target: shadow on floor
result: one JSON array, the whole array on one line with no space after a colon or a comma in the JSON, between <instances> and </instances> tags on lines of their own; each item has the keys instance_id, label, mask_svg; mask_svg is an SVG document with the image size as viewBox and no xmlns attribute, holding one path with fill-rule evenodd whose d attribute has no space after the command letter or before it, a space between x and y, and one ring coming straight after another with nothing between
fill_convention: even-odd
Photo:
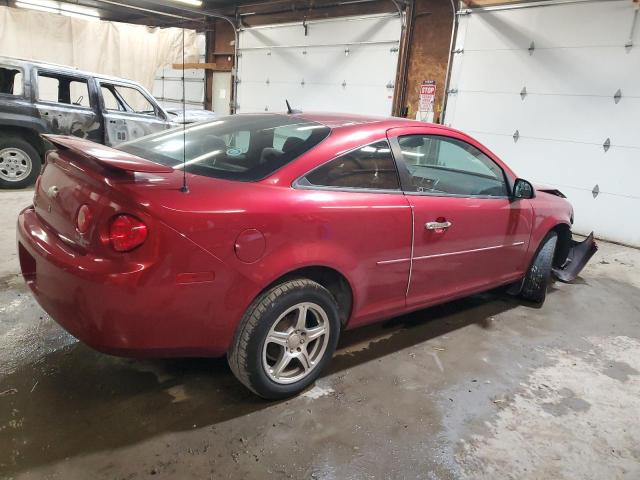
<instances>
[{"instance_id":1,"label":"shadow on floor","mask_svg":"<svg viewBox=\"0 0 640 480\"><path fill-rule=\"evenodd\" d=\"M142 361L116 358L95 352L82 344L77 343L45 356L34 363L25 365L0 381L0 392L6 392L0 399L0 472L15 473L69 457L126 446L165 433L210 426L263 409L269 409L274 403L259 399L243 387L232 375L224 359L201 359ZM387 355L472 324L491 329L491 317L520 305L516 300L498 292L490 292L399 317L384 323L345 332L341 338L338 354L325 374L332 374ZM365 348L350 352L349 346L366 343Z\"/></svg>"}]
</instances>

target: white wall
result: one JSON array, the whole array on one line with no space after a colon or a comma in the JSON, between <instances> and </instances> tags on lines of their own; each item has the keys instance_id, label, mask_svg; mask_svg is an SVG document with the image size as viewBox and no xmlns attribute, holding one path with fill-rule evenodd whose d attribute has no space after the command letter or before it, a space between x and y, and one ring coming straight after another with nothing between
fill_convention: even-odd
<instances>
[{"instance_id":1,"label":"white wall","mask_svg":"<svg viewBox=\"0 0 640 480\"><path fill-rule=\"evenodd\" d=\"M445 122L476 137L502 158L521 176L536 183L555 186L567 195L575 210L575 231L586 234L592 230L600 237L640 247L640 24L636 27L631 47L624 47L629 40L636 11L630 0L591 2L510 9L477 11L460 17L459 33L455 48L464 51L454 55L450 88L458 91L449 95ZM623 94L617 104L613 96L619 89ZM609 137L611 145L607 152L602 145ZM513 137L517 129L520 136L516 142ZM521 90L526 87L527 94L522 99ZM533 41L535 49L528 51Z\"/></svg>"},{"instance_id":2,"label":"white wall","mask_svg":"<svg viewBox=\"0 0 640 480\"><path fill-rule=\"evenodd\" d=\"M92 72L126 78L139 82L151 91L158 67L182 60L182 30L178 28L150 28L146 26L71 17L25 9L0 6L0 55L59 64ZM196 33L192 30L185 30L186 58L192 58L195 50Z\"/></svg>"},{"instance_id":3,"label":"white wall","mask_svg":"<svg viewBox=\"0 0 640 480\"><path fill-rule=\"evenodd\" d=\"M238 64L238 112L284 111L286 98L294 108L306 111L327 111L387 115L391 114L401 23L398 15L385 14L312 21L307 22L307 36L301 22L250 28L243 30L239 37L240 58Z\"/></svg>"}]
</instances>

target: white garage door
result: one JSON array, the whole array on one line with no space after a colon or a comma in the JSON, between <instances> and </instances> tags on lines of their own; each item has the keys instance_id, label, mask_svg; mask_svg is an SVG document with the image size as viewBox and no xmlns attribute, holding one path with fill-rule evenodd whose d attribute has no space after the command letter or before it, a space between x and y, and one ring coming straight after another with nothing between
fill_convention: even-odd
<instances>
[{"instance_id":1,"label":"white garage door","mask_svg":"<svg viewBox=\"0 0 640 480\"><path fill-rule=\"evenodd\" d=\"M533 182L557 187L567 195L575 210L575 231L586 234L593 229L600 237L640 247L640 26L633 28L640 20L631 0L570 3L523 8L474 10L460 17L459 34L455 50L446 117L447 123L478 138L508 163L521 176Z\"/></svg>"},{"instance_id":2,"label":"white garage door","mask_svg":"<svg viewBox=\"0 0 640 480\"><path fill-rule=\"evenodd\" d=\"M169 65L159 70L156 75L152 92L154 96L164 108L173 109L181 109L183 97L183 84L182 79L183 71L180 69L172 69ZM188 69L184 71L184 89L185 105L187 109L204 109L205 85L205 70L201 69ZM199 62L205 62L205 38L204 34L197 34L197 45L199 56Z\"/></svg>"},{"instance_id":3,"label":"white garage door","mask_svg":"<svg viewBox=\"0 0 640 480\"><path fill-rule=\"evenodd\" d=\"M238 112L284 111L286 98L293 108L305 111L330 111L382 115L391 115L394 82L398 57L398 49L401 32L401 21L398 15L387 14L314 21L256 27L243 30L239 38L240 57L238 63Z\"/></svg>"}]
</instances>

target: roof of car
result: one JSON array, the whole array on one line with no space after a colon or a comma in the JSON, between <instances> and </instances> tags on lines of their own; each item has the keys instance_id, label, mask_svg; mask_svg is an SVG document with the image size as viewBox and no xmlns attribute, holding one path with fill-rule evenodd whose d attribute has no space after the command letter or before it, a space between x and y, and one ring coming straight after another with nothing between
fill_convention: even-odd
<instances>
[{"instance_id":1,"label":"roof of car","mask_svg":"<svg viewBox=\"0 0 640 480\"><path fill-rule=\"evenodd\" d=\"M0 56L0 61L11 66L32 66L43 68L51 70L56 70L63 74L66 73L72 75L79 75L89 77L94 77L100 79L133 84L138 85L138 82L124 78L100 74L81 70L68 66L57 64L24 59L14 57Z\"/></svg>"},{"instance_id":2,"label":"roof of car","mask_svg":"<svg viewBox=\"0 0 640 480\"><path fill-rule=\"evenodd\" d=\"M399 117L385 116L365 115L341 113L317 112L304 112L291 114L301 118L322 124L332 129L336 129L344 127L351 127L356 125L373 124L384 124L385 128L390 128L406 126L424 126L425 122ZM446 130L450 130L448 127L437 124L429 124L430 126Z\"/></svg>"}]
</instances>

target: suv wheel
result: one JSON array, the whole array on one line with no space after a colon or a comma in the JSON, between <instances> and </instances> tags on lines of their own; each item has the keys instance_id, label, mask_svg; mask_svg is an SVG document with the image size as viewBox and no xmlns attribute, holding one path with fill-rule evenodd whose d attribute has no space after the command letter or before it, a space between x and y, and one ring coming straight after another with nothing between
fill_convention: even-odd
<instances>
[{"instance_id":1,"label":"suv wheel","mask_svg":"<svg viewBox=\"0 0 640 480\"><path fill-rule=\"evenodd\" d=\"M39 154L33 146L22 138L13 136L0 137L0 187L5 188L24 188L33 184L40 173L41 169L41 160Z\"/></svg>"},{"instance_id":2,"label":"suv wheel","mask_svg":"<svg viewBox=\"0 0 640 480\"><path fill-rule=\"evenodd\" d=\"M272 288L257 298L244 315L228 356L229 365L238 379L256 394L268 399L277 399L295 395L314 382L333 355L339 337L340 325L337 303L331 293L319 284L307 279L300 279L285 282Z\"/></svg>"}]
</instances>

